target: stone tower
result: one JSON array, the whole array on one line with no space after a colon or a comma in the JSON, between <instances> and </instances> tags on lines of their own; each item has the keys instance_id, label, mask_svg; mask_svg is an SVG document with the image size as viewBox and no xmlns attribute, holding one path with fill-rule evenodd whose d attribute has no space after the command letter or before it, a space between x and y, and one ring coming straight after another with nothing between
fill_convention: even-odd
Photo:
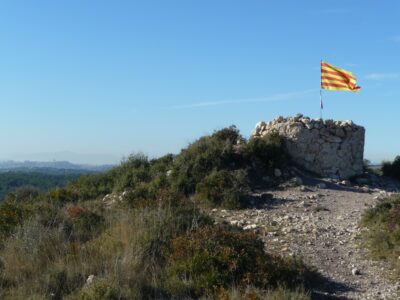
<instances>
[{"instance_id":1,"label":"stone tower","mask_svg":"<svg viewBox=\"0 0 400 300\"><path fill-rule=\"evenodd\" d=\"M269 122L259 122L252 134L253 138L261 137L272 132L277 132L284 137L286 149L292 160L298 165L323 177L347 179L353 176L362 174L363 170L363 160L365 133L364 127L356 125L351 121L339 121L315 119L310 119L299 114L294 117L283 118L279 117Z\"/></svg>"}]
</instances>

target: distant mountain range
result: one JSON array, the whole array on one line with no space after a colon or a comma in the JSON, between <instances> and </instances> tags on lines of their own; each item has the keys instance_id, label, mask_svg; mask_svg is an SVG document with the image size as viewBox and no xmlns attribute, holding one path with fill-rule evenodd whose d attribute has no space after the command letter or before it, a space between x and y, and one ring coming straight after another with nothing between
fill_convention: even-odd
<instances>
[{"instance_id":1,"label":"distant mountain range","mask_svg":"<svg viewBox=\"0 0 400 300\"><path fill-rule=\"evenodd\" d=\"M0 161L0 172L15 171L24 171L29 172L36 171L34 172L54 173L52 172L58 173L62 171L69 173L72 172L72 173L76 172L81 173L86 171L93 172L100 172L105 171L113 167L113 165L100 165L78 164L74 164L67 161L53 161L49 162L31 161L14 161L10 160L8 161Z\"/></svg>"}]
</instances>

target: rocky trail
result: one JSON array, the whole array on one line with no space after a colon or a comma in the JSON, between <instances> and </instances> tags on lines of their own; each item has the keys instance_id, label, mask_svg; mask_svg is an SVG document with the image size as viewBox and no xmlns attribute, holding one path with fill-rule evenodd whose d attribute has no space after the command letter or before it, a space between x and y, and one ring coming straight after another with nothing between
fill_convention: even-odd
<instances>
[{"instance_id":1,"label":"rocky trail","mask_svg":"<svg viewBox=\"0 0 400 300\"><path fill-rule=\"evenodd\" d=\"M217 222L225 222L242 227L246 230L255 230L265 243L268 250L292 256L301 257L307 264L316 268L325 279L323 283L312 296L312 299L400 299L400 282L394 282L387 279L391 271L384 263L370 260L367 255L367 250L360 247L360 235L363 229L358 227L358 223L364 210L373 206L393 192L399 191L400 187L393 182L380 182L373 185L352 185L348 182L343 182L302 177L301 181L302 185L294 186L283 186L275 190L259 191L253 195L257 200L257 207L243 210L228 210L214 209L211 213Z\"/></svg>"}]
</instances>

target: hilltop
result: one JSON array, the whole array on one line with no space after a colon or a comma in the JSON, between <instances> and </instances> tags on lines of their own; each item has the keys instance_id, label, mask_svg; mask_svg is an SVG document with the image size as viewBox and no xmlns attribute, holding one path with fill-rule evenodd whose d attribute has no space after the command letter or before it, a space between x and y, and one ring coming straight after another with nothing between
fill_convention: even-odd
<instances>
[{"instance_id":1,"label":"hilltop","mask_svg":"<svg viewBox=\"0 0 400 300\"><path fill-rule=\"evenodd\" d=\"M151 160L140 154L130 156L119 165L105 172L82 175L62 188L8 194L5 202L0 205L0 296L4 299L24 299L28 297L62 299L362 299L369 297L376 300L377 295L395 295L396 289L389 280L390 273L376 267L390 268L386 262L375 263L356 242L363 239L364 225L358 224L361 216L399 190L399 182L367 171L352 179L320 178L296 165L286 148L285 136L270 131L259 137L246 140L236 127L232 126L202 137L190 144L177 155L170 154ZM391 222L393 211L386 212ZM386 205L387 210L397 206ZM391 257L393 253L388 250L387 255Z\"/></svg>"}]
</instances>

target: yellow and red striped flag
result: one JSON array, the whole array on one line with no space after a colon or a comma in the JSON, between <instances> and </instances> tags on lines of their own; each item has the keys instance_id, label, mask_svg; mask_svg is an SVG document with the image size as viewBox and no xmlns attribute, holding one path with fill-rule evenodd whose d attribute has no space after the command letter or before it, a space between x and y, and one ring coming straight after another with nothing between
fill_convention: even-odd
<instances>
[{"instance_id":1,"label":"yellow and red striped flag","mask_svg":"<svg viewBox=\"0 0 400 300\"><path fill-rule=\"evenodd\" d=\"M350 72L339 68L325 62L321 61L321 89L332 90L351 91L356 92L360 91L360 87L356 83L356 79L354 75Z\"/></svg>"}]
</instances>

